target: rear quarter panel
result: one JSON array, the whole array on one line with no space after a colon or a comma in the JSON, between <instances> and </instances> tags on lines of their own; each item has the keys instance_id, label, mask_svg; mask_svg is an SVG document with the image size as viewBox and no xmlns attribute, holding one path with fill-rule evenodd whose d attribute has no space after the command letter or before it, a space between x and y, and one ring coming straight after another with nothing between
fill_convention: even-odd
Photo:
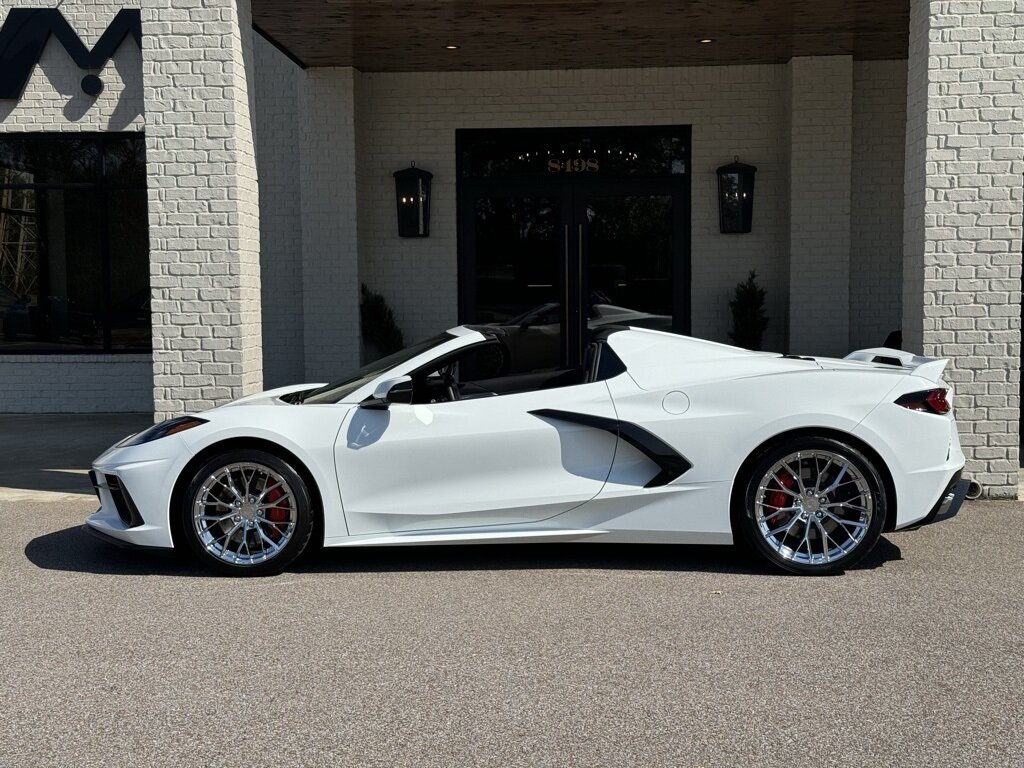
<instances>
[{"instance_id":1,"label":"rear quarter panel","mask_svg":"<svg viewBox=\"0 0 1024 768\"><path fill-rule=\"evenodd\" d=\"M954 473L963 468L965 461L960 445L953 410L945 416L910 410L894 403L900 395L947 385L914 376L906 376L898 383L897 387L864 418L854 431L855 435L875 448L887 465L893 478L897 497L896 528L904 527L922 519L938 501ZM951 403L955 406L955 398L950 396Z\"/></svg>"},{"instance_id":2,"label":"rear quarter panel","mask_svg":"<svg viewBox=\"0 0 1024 768\"><path fill-rule=\"evenodd\" d=\"M691 534L687 541L731 541L730 504L731 491L741 465L758 446L785 432L818 427L856 435L857 426L891 393L904 375L873 372L826 371L812 363L782 372L742 374L738 364L726 366L724 379L721 360L704 366L697 364L675 385L662 384L656 389L644 389L627 373L608 381L619 419L636 423L669 443L693 465L687 473L662 489L643 489L643 484L652 474L652 465L635 451L621 443L602 499L637 510L606 526L648 531L682 530ZM676 393L683 393L689 406L681 413L668 413L665 401L676 411L682 399ZM865 434L861 439L875 447L880 434ZM878 450L884 458L894 452Z\"/></svg>"},{"instance_id":3,"label":"rear quarter panel","mask_svg":"<svg viewBox=\"0 0 1024 768\"><path fill-rule=\"evenodd\" d=\"M610 384L619 418L637 423L658 435L685 456L694 465L684 478L689 482L732 482L740 466L756 447L783 432L817 426L853 434L859 424L898 384L898 376L866 372L828 371L815 367L786 373L758 374L719 380L699 376L697 382L650 390L643 389L627 376L616 377ZM665 399L672 392L682 392L690 404L683 414L670 414L664 406Z\"/></svg>"}]
</instances>

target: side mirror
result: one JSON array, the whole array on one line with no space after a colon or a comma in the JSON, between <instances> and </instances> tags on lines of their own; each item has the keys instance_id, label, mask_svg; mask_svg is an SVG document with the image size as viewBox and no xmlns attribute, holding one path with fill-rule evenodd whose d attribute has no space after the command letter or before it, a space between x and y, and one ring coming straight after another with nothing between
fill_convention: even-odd
<instances>
[{"instance_id":1,"label":"side mirror","mask_svg":"<svg viewBox=\"0 0 1024 768\"><path fill-rule=\"evenodd\" d=\"M387 410L391 403L406 404L411 404L413 398L414 390L411 377L407 375L385 380L379 383L372 396L359 405L363 408L381 410Z\"/></svg>"}]
</instances>

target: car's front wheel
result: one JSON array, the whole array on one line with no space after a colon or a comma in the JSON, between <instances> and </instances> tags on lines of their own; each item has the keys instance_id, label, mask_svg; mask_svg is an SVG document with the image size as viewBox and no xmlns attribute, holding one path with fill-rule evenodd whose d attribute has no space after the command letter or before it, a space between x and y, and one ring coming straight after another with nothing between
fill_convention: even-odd
<instances>
[{"instance_id":1,"label":"car's front wheel","mask_svg":"<svg viewBox=\"0 0 1024 768\"><path fill-rule=\"evenodd\" d=\"M262 450L241 449L227 451L208 460L195 473L182 497L181 528L191 551L205 564L219 571L233 575L268 575L281 572L303 552L310 538L314 525L314 514L309 491L304 480L286 461Z\"/></svg>"},{"instance_id":2,"label":"car's front wheel","mask_svg":"<svg viewBox=\"0 0 1024 768\"><path fill-rule=\"evenodd\" d=\"M877 469L868 457L851 445L827 437L794 437L770 448L757 457L743 479L734 498L733 520L736 531L766 561L789 572L804 574L829 574L845 569L863 558L877 543L885 519L886 503L885 489Z\"/></svg>"}]
</instances>

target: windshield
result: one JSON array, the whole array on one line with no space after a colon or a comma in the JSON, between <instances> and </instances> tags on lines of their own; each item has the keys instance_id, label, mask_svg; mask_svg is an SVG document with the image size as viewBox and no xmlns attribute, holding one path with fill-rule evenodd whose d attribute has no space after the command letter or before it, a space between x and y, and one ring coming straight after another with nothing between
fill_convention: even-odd
<instances>
[{"instance_id":1,"label":"windshield","mask_svg":"<svg viewBox=\"0 0 1024 768\"><path fill-rule=\"evenodd\" d=\"M441 344L456 338L449 333L442 333L366 365L346 376L312 391L294 402L309 404L327 404L340 402L360 388L391 369Z\"/></svg>"}]
</instances>

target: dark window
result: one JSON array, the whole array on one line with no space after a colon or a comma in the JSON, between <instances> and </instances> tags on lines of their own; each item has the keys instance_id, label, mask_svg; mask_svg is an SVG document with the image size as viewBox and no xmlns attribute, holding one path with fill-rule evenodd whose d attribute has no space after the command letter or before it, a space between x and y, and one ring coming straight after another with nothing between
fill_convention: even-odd
<instances>
[{"instance_id":1,"label":"dark window","mask_svg":"<svg viewBox=\"0 0 1024 768\"><path fill-rule=\"evenodd\" d=\"M0 137L0 353L33 352L143 352L151 350L148 225L143 134L33 134Z\"/></svg>"},{"instance_id":2,"label":"dark window","mask_svg":"<svg viewBox=\"0 0 1024 768\"><path fill-rule=\"evenodd\" d=\"M617 375L625 370L612 351L607 349L608 363L602 368L593 362L598 354L598 348L605 346L597 343L589 345L587 365L581 368L553 368L547 365L542 354L525 354L517 360L515 349L510 343L510 337L506 334L496 339L467 347L428 365L411 374L414 389L413 404L423 404L476 399L572 386ZM537 346L535 338L530 346Z\"/></svg>"}]
</instances>

